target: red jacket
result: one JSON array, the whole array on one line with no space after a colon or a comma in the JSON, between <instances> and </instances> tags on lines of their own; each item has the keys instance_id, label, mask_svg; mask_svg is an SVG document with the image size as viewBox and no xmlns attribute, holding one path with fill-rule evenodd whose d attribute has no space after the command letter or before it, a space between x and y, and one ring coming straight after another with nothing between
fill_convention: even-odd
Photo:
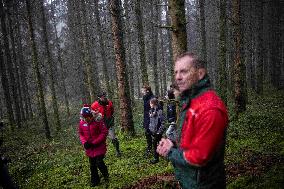
<instances>
[{"instance_id":1,"label":"red jacket","mask_svg":"<svg viewBox=\"0 0 284 189\"><path fill-rule=\"evenodd\" d=\"M107 119L113 116L114 110L112 101L108 99L107 102L108 100L108 104L104 106L105 105L100 104L99 101L95 101L91 106L91 109L94 111L98 111L102 114L103 118L106 117Z\"/></svg>"},{"instance_id":2,"label":"red jacket","mask_svg":"<svg viewBox=\"0 0 284 189\"><path fill-rule=\"evenodd\" d=\"M97 146L91 148L87 150L85 150L87 156L90 157L95 157L101 155L105 155L106 153L107 148L106 147L106 138L108 134L108 130L105 125L103 121L98 121L100 122L94 121L88 123L83 120L80 120L79 125L79 134L82 145L87 141Z\"/></svg>"},{"instance_id":3,"label":"red jacket","mask_svg":"<svg viewBox=\"0 0 284 189\"><path fill-rule=\"evenodd\" d=\"M225 106L221 100L214 91L210 90L203 93L199 96L191 100L190 105L186 113L185 118L182 125L182 129L180 143L180 147L183 151L184 159L194 165L203 166L212 158L212 156L224 142L224 132L228 124L228 116L227 111Z\"/></svg>"}]
</instances>

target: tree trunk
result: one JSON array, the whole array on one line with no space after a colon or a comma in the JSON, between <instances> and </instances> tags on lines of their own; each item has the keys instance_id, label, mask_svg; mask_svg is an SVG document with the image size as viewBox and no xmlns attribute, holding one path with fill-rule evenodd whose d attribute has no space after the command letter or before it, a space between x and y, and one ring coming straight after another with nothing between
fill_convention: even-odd
<instances>
[{"instance_id":1,"label":"tree trunk","mask_svg":"<svg viewBox=\"0 0 284 189\"><path fill-rule=\"evenodd\" d=\"M58 106L55 88L54 69L53 71L54 66L55 66L53 61L52 58L50 50L48 37L46 25L47 21L45 15L44 4L44 0L41 0L40 9L41 7L42 21L43 33L44 43L46 51L48 67L48 75L49 79L52 98L52 103L54 115L54 118L56 126L57 131L60 131L61 129L61 125L59 115Z\"/></svg>"},{"instance_id":2,"label":"tree trunk","mask_svg":"<svg viewBox=\"0 0 284 189\"><path fill-rule=\"evenodd\" d=\"M244 112L246 109L245 87L245 66L242 59L242 36L241 31L240 4L240 0L233 0L233 11L234 31L234 36L235 50L234 69L235 87L234 92L235 108L235 112L238 117L239 113Z\"/></svg>"},{"instance_id":3,"label":"tree trunk","mask_svg":"<svg viewBox=\"0 0 284 189\"><path fill-rule=\"evenodd\" d=\"M55 40L58 56L58 61L60 65L60 74L62 85L61 83L63 95L64 97L64 101L66 109L67 114L70 118L71 113L70 115L70 109L69 105L68 96L66 88L65 75L65 70L63 66L63 63L61 53L62 55L61 50L61 48L59 43L59 39L57 34L56 23L54 22L55 39L56 41Z\"/></svg>"},{"instance_id":4,"label":"tree trunk","mask_svg":"<svg viewBox=\"0 0 284 189\"><path fill-rule=\"evenodd\" d=\"M199 0L199 4L200 18L200 25L201 29L200 27L201 37L201 47L202 57L201 55L202 59L206 62L207 65L207 49L206 45L207 45L206 39L206 35L205 18L205 0Z\"/></svg>"},{"instance_id":5,"label":"tree trunk","mask_svg":"<svg viewBox=\"0 0 284 189\"><path fill-rule=\"evenodd\" d=\"M226 105L227 103L227 59L226 60L227 53L227 38L226 31L227 33L226 18L226 0L220 0L220 33L219 52L219 82L218 91L221 98L224 102Z\"/></svg>"},{"instance_id":6,"label":"tree trunk","mask_svg":"<svg viewBox=\"0 0 284 189\"><path fill-rule=\"evenodd\" d=\"M0 45L0 69L1 81L4 95L5 99L6 110L8 114L8 118L10 126L11 126L12 130L14 130L15 124L14 116L13 111L13 109L11 107L12 102L10 93L11 94L8 83L8 78L6 72L7 74L7 69L5 65L3 56L2 51L2 47L3 49L1 42ZM1 16L2 18L2 15Z\"/></svg>"},{"instance_id":7,"label":"tree trunk","mask_svg":"<svg viewBox=\"0 0 284 189\"><path fill-rule=\"evenodd\" d=\"M167 62L168 58L166 58L168 54L164 53L166 52L166 49L164 45L165 42L170 42L170 35L168 35L169 31L167 31L166 36L166 37L164 36L163 31L162 29L159 29L159 33L158 31L160 42L160 53L158 54L162 55L160 57L160 69L161 67L160 77L162 81L161 84L161 95L164 95L164 93L167 88L167 73L171 74L169 75L169 79L170 77L171 81L174 76L173 69L173 65L171 61L170 64L167 65ZM163 17L162 17L165 10L163 5L160 10L159 8L158 15L158 23L160 23L160 25L164 25L163 21ZM164 0L163 0L159 3L164 4L165 4ZM166 22L168 22L167 15L166 16ZM167 72L167 66L169 67L169 70ZM168 25L169 25L169 23L165 23Z\"/></svg>"},{"instance_id":8,"label":"tree trunk","mask_svg":"<svg viewBox=\"0 0 284 189\"><path fill-rule=\"evenodd\" d=\"M158 11L159 10L156 6L157 2L156 0L153 0L151 6L152 6L151 15L151 16L154 21L155 22L151 24L152 39L152 46L153 60L152 58L153 66L154 81L155 87L155 95L160 96L159 85L158 65L157 52L158 34L157 27L154 26L154 23L158 23L159 19L157 10ZM159 68L160 72L162 71Z\"/></svg>"},{"instance_id":9,"label":"tree trunk","mask_svg":"<svg viewBox=\"0 0 284 189\"><path fill-rule=\"evenodd\" d=\"M115 52L116 64L118 84L120 104L121 126L123 131L132 136L135 134L134 126L133 121L132 110L129 102L132 100L130 100L129 87L128 80L126 72L125 56L125 52L123 44L123 34L121 30L121 24L120 11L119 2L116 0L111 0L109 1L111 16L112 28L114 48Z\"/></svg>"},{"instance_id":10,"label":"tree trunk","mask_svg":"<svg viewBox=\"0 0 284 189\"><path fill-rule=\"evenodd\" d=\"M51 138L49 125L47 115L45 103L44 98L43 88L41 76L39 67L37 50L33 25L31 14L31 5L29 0L26 0L26 4L27 12L30 37L32 48L32 55L33 71L36 79L39 102L40 116L42 119L45 131L46 138L49 139Z\"/></svg>"},{"instance_id":11,"label":"tree trunk","mask_svg":"<svg viewBox=\"0 0 284 189\"><path fill-rule=\"evenodd\" d=\"M19 69L21 70L20 73L20 80L22 88L23 97L24 105L24 110L25 118L28 119L32 118L33 116L30 93L28 88L27 77L27 70L25 58L23 54L23 49L22 38L20 30L20 28L18 6L15 2L13 5L13 11L15 15L16 28L17 42L17 48L18 46L17 52L17 56L19 60Z\"/></svg>"},{"instance_id":12,"label":"tree trunk","mask_svg":"<svg viewBox=\"0 0 284 189\"><path fill-rule=\"evenodd\" d=\"M98 77L97 66L94 67L91 63L90 46L89 42L90 40L88 28L88 20L86 11L86 4L85 0L83 1L81 1L81 12L82 14L81 18L83 39L84 53L84 60L83 60L86 70L86 74L89 92L90 93L91 101L92 103L96 98L96 96L99 90L100 90ZM94 80L98 84L95 88L95 86Z\"/></svg>"},{"instance_id":13,"label":"tree trunk","mask_svg":"<svg viewBox=\"0 0 284 189\"><path fill-rule=\"evenodd\" d=\"M245 2L244 11L245 21L244 25L246 33L245 31L244 36L244 44L245 50L244 48L245 58L245 64L247 67L247 81L249 85L252 89L255 89L256 85L256 81L254 63L254 59L253 61L254 55L254 33L256 32L255 27L256 27L254 23L255 23L255 19L253 17L255 13L255 10L253 6L253 2L251 1L247 1Z\"/></svg>"},{"instance_id":14,"label":"tree trunk","mask_svg":"<svg viewBox=\"0 0 284 189\"><path fill-rule=\"evenodd\" d=\"M172 37L171 33L172 31L167 30L167 36L166 38L168 42L167 48L168 48L169 55L168 56L168 60L167 65L168 63L169 74L171 77L171 81L174 82L175 80L174 74L174 70L173 53ZM169 8L167 8L166 12L165 10L166 16L166 23L167 25L171 25L170 17L169 12ZM168 0L165 0L165 3L168 3Z\"/></svg>"},{"instance_id":15,"label":"tree trunk","mask_svg":"<svg viewBox=\"0 0 284 189\"><path fill-rule=\"evenodd\" d=\"M169 0L169 10L172 23L172 40L173 58L174 62L178 56L183 53L187 51L187 41L186 24L185 9L184 4L184 0Z\"/></svg>"},{"instance_id":16,"label":"tree trunk","mask_svg":"<svg viewBox=\"0 0 284 189\"><path fill-rule=\"evenodd\" d=\"M256 60L256 91L258 94L262 94L263 92L263 37L263 2L258 0L259 1L255 1L255 7L256 21L255 19L256 25L256 33L255 31L256 37L256 56L255 54Z\"/></svg>"},{"instance_id":17,"label":"tree trunk","mask_svg":"<svg viewBox=\"0 0 284 189\"><path fill-rule=\"evenodd\" d=\"M134 106L135 102L135 98L133 97L135 97L134 86L134 67L132 57L131 46L132 48L131 42L129 42L129 53L128 51L129 56L128 67L129 79L130 93L132 105ZM129 37L131 38L130 35ZM139 94L139 91L138 92Z\"/></svg>"},{"instance_id":18,"label":"tree trunk","mask_svg":"<svg viewBox=\"0 0 284 189\"><path fill-rule=\"evenodd\" d=\"M24 107L23 98L23 94L22 90L23 86L22 86L20 81L21 81L19 70L19 61L16 53L14 28L13 26L11 10L13 1L10 1L6 0L7 10L8 23L9 27L10 41L11 43L14 66L15 82L18 100L19 105L20 119L21 123L24 119L25 121Z\"/></svg>"},{"instance_id":19,"label":"tree trunk","mask_svg":"<svg viewBox=\"0 0 284 189\"><path fill-rule=\"evenodd\" d=\"M142 84L144 85L148 85L149 83L147 69L146 57L145 52L144 34L143 28L142 19L140 0L136 0L135 12L136 14L137 23L138 39L139 54L140 60L140 66L142 77Z\"/></svg>"},{"instance_id":20,"label":"tree trunk","mask_svg":"<svg viewBox=\"0 0 284 189\"><path fill-rule=\"evenodd\" d=\"M132 50L133 45L132 44L132 40L133 38L132 33L131 18L130 13L132 4L131 3L129 0L125 0L124 2L125 10L125 32L124 32L127 36L128 40L124 43L128 46L126 46L126 51L128 55L128 63L127 61L129 80L130 92L131 100L133 107L135 104L135 99L134 80L134 68ZM139 81L139 79L136 80ZM139 94L139 91L138 92Z\"/></svg>"},{"instance_id":21,"label":"tree trunk","mask_svg":"<svg viewBox=\"0 0 284 189\"><path fill-rule=\"evenodd\" d=\"M163 46L164 42L162 30L160 30L161 46L161 62L160 64L162 72L161 70L160 74L161 72L160 78L162 78L162 83L161 87L165 90L167 89L167 73L166 66L165 57L164 44ZM162 94L163 94L162 90L161 93ZM172 76L171 74L170 78Z\"/></svg>"},{"instance_id":22,"label":"tree trunk","mask_svg":"<svg viewBox=\"0 0 284 189\"><path fill-rule=\"evenodd\" d=\"M281 16L280 7L280 0L272 0L274 1L270 2L272 7L272 16L271 20L272 20L270 29L272 34L271 49L271 57L270 66L272 69L271 77L272 79L272 84L275 88L280 89L280 80L281 68L280 63L281 61L280 56L281 58L280 51L280 38L281 34L280 29L280 14Z\"/></svg>"},{"instance_id":23,"label":"tree trunk","mask_svg":"<svg viewBox=\"0 0 284 189\"><path fill-rule=\"evenodd\" d=\"M70 60L74 61L74 63L76 67L76 77L80 80L79 85L77 90L79 90L82 101L86 101L86 103L91 103L91 100L90 93L87 92L88 84L85 80L86 74L86 67L83 60L84 56L83 49L84 51L83 40L82 27L78 25L81 25L81 18L80 11L81 13L80 7L81 1L69 0L67 3L68 12L68 16L67 23L70 30L71 46L71 54Z\"/></svg>"},{"instance_id":24,"label":"tree trunk","mask_svg":"<svg viewBox=\"0 0 284 189\"><path fill-rule=\"evenodd\" d=\"M110 99L114 98L113 97L112 91L109 83L110 79L108 74L109 74L107 66L107 62L108 63L105 51L105 46L103 38L103 34L101 28L102 28L99 14L98 1L95 1L95 6L94 4L95 9L94 11L96 22L96 28L98 33L100 52L102 59L103 65L103 69L104 81L106 85L107 92Z\"/></svg>"},{"instance_id":25,"label":"tree trunk","mask_svg":"<svg viewBox=\"0 0 284 189\"><path fill-rule=\"evenodd\" d=\"M12 90L11 92L12 94L12 99L11 99L13 103L12 104L14 105L14 109L16 117L16 122L18 127L21 127L21 117L19 103L15 77L14 73L13 64L10 52L9 46L9 42L6 24L6 13L5 13L3 8L3 4L2 0L0 2L1 24L2 32L3 37L5 53L6 57L7 65L7 69L10 80L9 79L10 86ZM10 107L11 109L11 105L10 103Z\"/></svg>"}]
</instances>

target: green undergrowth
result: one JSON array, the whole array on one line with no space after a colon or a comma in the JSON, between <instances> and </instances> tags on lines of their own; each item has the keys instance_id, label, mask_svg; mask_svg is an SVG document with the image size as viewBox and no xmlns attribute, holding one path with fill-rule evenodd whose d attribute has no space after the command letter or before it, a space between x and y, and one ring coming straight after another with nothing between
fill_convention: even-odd
<instances>
[{"instance_id":1,"label":"green undergrowth","mask_svg":"<svg viewBox=\"0 0 284 189\"><path fill-rule=\"evenodd\" d=\"M236 119L231 120L227 135L226 157L225 160L227 167L232 166L235 168L241 167L238 176L231 177L227 176L229 184L228 183L228 188L282 188L284 180L284 164L283 166L284 155L284 91L267 91L263 96L259 96L254 93L249 93L249 101L246 112L243 113Z\"/></svg>"},{"instance_id":2,"label":"green undergrowth","mask_svg":"<svg viewBox=\"0 0 284 189\"><path fill-rule=\"evenodd\" d=\"M12 161L9 165L10 171L21 188L89 188L90 184L89 162L87 157L84 152L79 140L77 132L77 123L75 122L68 125L64 125L59 133L54 135L51 141L45 139L44 133L43 129L37 128L39 124L35 122L28 124L30 127L17 129L17 132L5 132L5 138L10 137L9 141L5 140L4 148L7 149L5 154L10 157ZM172 167L167 161L162 159L159 163L153 165L149 163L152 157L144 157L146 142L142 131L141 125L136 124L136 137L131 137L123 135L118 131L118 136L122 153L121 157L116 157L113 145L109 139L107 141L108 149L105 160L109 170L110 177L109 188L121 188L129 186L139 179L172 171ZM102 184L98 188L105 188L106 186L102 178Z\"/></svg>"},{"instance_id":3,"label":"green undergrowth","mask_svg":"<svg viewBox=\"0 0 284 189\"><path fill-rule=\"evenodd\" d=\"M227 133L227 141L225 162L227 167L249 167L244 171L232 170L237 173L234 175L229 171L227 188L280 188L283 184L283 167L284 145L283 141L284 111L284 91L274 91L272 92L266 92L262 97L252 93L249 94L247 109L248 110L235 119L230 112L230 124ZM51 125L52 140L45 140L44 130L36 120L29 122L22 128L17 128L14 132L4 129L4 154L10 158L9 168L13 177L21 188L89 188L89 163L87 158L79 141L77 131L78 111L75 109L72 118L68 120L62 120L62 124L61 131L56 133L54 125ZM173 170L171 164L163 159L157 164L153 165L149 163L150 158L144 158L144 152L146 144L142 126L142 109L141 106L133 110L134 123L136 132L136 137L125 136L117 130L122 153L122 157L119 158L115 156L114 148L108 138L108 150L105 160L109 170L110 176L109 188L121 188L128 187L140 180L149 177L166 173L171 173ZM263 160L263 168L259 171L254 171L254 160L257 162ZM102 183L98 188L105 188L106 185L102 179ZM155 185L148 188L156 188Z\"/></svg>"},{"instance_id":4,"label":"green undergrowth","mask_svg":"<svg viewBox=\"0 0 284 189\"><path fill-rule=\"evenodd\" d=\"M268 171L261 175L256 177L256 176L249 175L245 176L241 176L235 180L230 184L228 188L231 189L247 188L252 189L282 189L283 187L284 181L283 183L284 178L283 174L284 170L283 169L283 165L281 166L277 165L272 167L268 170Z\"/></svg>"}]
</instances>

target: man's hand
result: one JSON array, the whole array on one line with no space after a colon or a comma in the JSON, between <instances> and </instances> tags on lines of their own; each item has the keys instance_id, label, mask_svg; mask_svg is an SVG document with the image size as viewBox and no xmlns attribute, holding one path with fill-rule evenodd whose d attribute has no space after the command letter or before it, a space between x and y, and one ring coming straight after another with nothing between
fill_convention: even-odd
<instances>
[{"instance_id":1,"label":"man's hand","mask_svg":"<svg viewBox=\"0 0 284 189\"><path fill-rule=\"evenodd\" d=\"M170 150L174 145L171 140L163 138L162 138L157 148L157 153L164 157L166 157Z\"/></svg>"}]
</instances>

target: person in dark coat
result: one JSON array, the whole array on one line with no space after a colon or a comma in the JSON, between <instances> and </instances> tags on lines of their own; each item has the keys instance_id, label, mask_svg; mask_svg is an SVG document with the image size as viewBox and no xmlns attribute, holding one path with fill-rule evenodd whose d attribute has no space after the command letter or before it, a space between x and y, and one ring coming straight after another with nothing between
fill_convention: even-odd
<instances>
[{"instance_id":1,"label":"person in dark coat","mask_svg":"<svg viewBox=\"0 0 284 189\"><path fill-rule=\"evenodd\" d=\"M150 119L149 114L150 108L151 110L150 104L150 100L155 97L154 96L152 92L151 87L147 85L144 85L141 90L142 94L143 94L144 110L143 127L144 128L147 145L145 153L145 157L146 156L150 155L152 147L152 138L151 133L149 129Z\"/></svg>"},{"instance_id":2,"label":"person in dark coat","mask_svg":"<svg viewBox=\"0 0 284 189\"><path fill-rule=\"evenodd\" d=\"M174 91L175 90L171 89L167 91L167 99L168 97L167 104L167 122L169 126L166 132L166 135L168 139L169 139L175 144L177 139L176 126L177 111L176 110L176 103L177 103L175 99Z\"/></svg>"},{"instance_id":3,"label":"person in dark coat","mask_svg":"<svg viewBox=\"0 0 284 189\"><path fill-rule=\"evenodd\" d=\"M159 102L157 98L152 98L150 101L150 106L151 108L149 112L150 120L149 129L151 133L152 137L153 154L154 158L149 162L152 164L158 163L159 159L159 154L155 151L157 150L157 146L162 137L164 130L164 120L163 113L162 109L158 106Z\"/></svg>"}]
</instances>

